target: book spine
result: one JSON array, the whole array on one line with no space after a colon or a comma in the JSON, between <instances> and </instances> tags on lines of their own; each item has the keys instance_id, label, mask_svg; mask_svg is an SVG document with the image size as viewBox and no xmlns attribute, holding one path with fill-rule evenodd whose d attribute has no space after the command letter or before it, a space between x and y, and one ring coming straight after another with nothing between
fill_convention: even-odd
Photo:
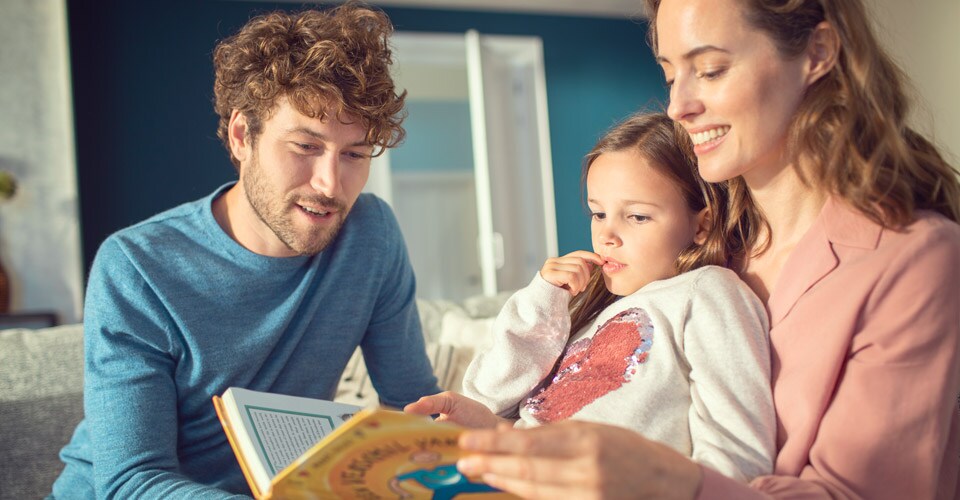
<instances>
[{"instance_id":1,"label":"book spine","mask_svg":"<svg viewBox=\"0 0 960 500\"><path fill-rule=\"evenodd\" d=\"M229 443L235 454L243 474L249 485L254 498L258 500L268 500L270 497L269 492L261 492L257 485L246 461L242 455L232 428L226 415L226 411L219 396L213 396L213 402L216 413L223 427Z\"/></svg>"}]
</instances>

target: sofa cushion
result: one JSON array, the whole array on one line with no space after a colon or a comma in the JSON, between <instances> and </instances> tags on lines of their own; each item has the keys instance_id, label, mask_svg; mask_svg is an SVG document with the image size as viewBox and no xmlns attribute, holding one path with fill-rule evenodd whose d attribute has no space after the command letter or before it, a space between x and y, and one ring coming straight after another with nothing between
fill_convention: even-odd
<instances>
[{"instance_id":1,"label":"sofa cushion","mask_svg":"<svg viewBox=\"0 0 960 500\"><path fill-rule=\"evenodd\" d=\"M83 360L82 325L65 325L57 327L34 330L26 329L13 329L0 331L0 443L0 483L3 498L41 498L49 493L52 484L63 468L57 453L69 440L76 426L82 418Z\"/></svg>"},{"instance_id":2,"label":"sofa cushion","mask_svg":"<svg viewBox=\"0 0 960 500\"><path fill-rule=\"evenodd\" d=\"M463 374L473 355L473 348L428 342L426 344L426 351L441 390L448 390L459 391L462 384ZM360 349L358 348L347 365L341 378L334 400L340 402L366 407L376 406L378 402L378 396L369 379Z\"/></svg>"}]
</instances>

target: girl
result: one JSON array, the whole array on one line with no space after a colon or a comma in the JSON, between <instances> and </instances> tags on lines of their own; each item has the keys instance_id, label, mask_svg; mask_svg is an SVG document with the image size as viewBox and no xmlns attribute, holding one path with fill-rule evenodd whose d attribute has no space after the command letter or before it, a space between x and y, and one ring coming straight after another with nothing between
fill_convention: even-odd
<instances>
[{"instance_id":1,"label":"girl","mask_svg":"<svg viewBox=\"0 0 960 500\"><path fill-rule=\"evenodd\" d=\"M464 375L464 395L479 403L449 393L428 397L405 408L410 412L433 414L472 427L493 427L502 418L517 419L517 428L570 419L603 422L634 429L735 479L746 480L771 471L774 442L766 316L759 299L724 265L728 251L721 239L724 207L723 192L699 179L695 165L680 145L689 145L664 114L635 115L609 131L586 157L583 174L592 220L593 252L579 251L548 260L530 285L509 299L494 324L494 346L476 357Z\"/></svg>"},{"instance_id":2,"label":"girl","mask_svg":"<svg viewBox=\"0 0 960 500\"><path fill-rule=\"evenodd\" d=\"M957 407L960 373L960 181L930 142L906 125L908 107L902 74L881 48L861 0L646 0L653 49L670 87L669 115L692 137L702 178L728 186L733 223L728 238L743 245L735 267L769 307L772 379L778 434L774 473L741 485L636 433L597 424L548 425L529 430L477 431L462 436L461 445L474 454L458 464L464 474L482 474L488 483L524 497L653 498L818 498L925 499L960 498L960 414Z\"/></svg>"}]
</instances>

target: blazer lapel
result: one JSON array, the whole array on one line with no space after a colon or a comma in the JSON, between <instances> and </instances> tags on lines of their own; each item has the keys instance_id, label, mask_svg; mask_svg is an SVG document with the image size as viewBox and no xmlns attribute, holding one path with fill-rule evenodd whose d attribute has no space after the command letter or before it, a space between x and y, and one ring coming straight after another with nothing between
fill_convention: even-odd
<instances>
[{"instance_id":1,"label":"blazer lapel","mask_svg":"<svg viewBox=\"0 0 960 500\"><path fill-rule=\"evenodd\" d=\"M779 323L789 312L803 294L838 266L839 260L832 249L823 224L825 209L820 215L794 250L786 262L768 302L772 327Z\"/></svg>"},{"instance_id":2,"label":"blazer lapel","mask_svg":"<svg viewBox=\"0 0 960 500\"><path fill-rule=\"evenodd\" d=\"M789 257L768 301L771 323L771 327L780 322L792 309L800 297L837 267L841 260L835 249L836 245L871 250L877 247L883 228L858 211L831 197L826 202L819 216Z\"/></svg>"}]
</instances>

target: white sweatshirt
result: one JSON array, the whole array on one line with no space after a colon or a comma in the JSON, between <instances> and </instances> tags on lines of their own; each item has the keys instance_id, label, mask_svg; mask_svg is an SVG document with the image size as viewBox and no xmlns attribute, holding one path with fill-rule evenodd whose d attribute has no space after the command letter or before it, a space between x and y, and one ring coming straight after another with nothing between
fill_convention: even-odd
<instances>
[{"instance_id":1,"label":"white sweatshirt","mask_svg":"<svg viewBox=\"0 0 960 500\"><path fill-rule=\"evenodd\" d=\"M526 427L568 418L623 426L665 444L726 475L742 481L772 472L776 432L771 390L767 316L763 304L731 270L715 266L707 266L664 280L654 282L606 307L586 328L570 336L569 292L545 281L538 273L530 285L510 297L494 323L494 344L475 358L464 375L464 394L485 404L501 417L518 418L517 427Z\"/></svg>"}]
</instances>

